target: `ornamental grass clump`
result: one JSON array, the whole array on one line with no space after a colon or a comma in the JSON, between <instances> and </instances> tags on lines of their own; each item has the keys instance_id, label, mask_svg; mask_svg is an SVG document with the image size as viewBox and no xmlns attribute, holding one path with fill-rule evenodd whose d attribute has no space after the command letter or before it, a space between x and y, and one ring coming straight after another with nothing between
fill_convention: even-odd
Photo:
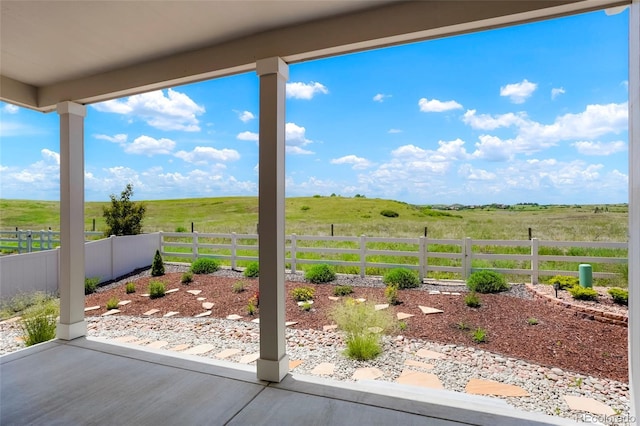
<instances>
[{"instance_id":1,"label":"ornamental grass clump","mask_svg":"<svg viewBox=\"0 0 640 426\"><path fill-rule=\"evenodd\" d=\"M85 295L91 294L95 292L99 283L100 279L99 277L94 277L90 278L85 278Z\"/></svg>"},{"instance_id":2,"label":"ornamental grass clump","mask_svg":"<svg viewBox=\"0 0 640 426\"><path fill-rule=\"evenodd\" d=\"M465 296L464 301L466 305L467 306L473 308L477 308L481 306L481 302L480 299L475 292L471 292Z\"/></svg>"},{"instance_id":3,"label":"ornamental grass clump","mask_svg":"<svg viewBox=\"0 0 640 426\"><path fill-rule=\"evenodd\" d=\"M127 283L125 288L126 294L131 294L136 292L135 282L129 282Z\"/></svg>"},{"instance_id":4,"label":"ornamental grass clump","mask_svg":"<svg viewBox=\"0 0 640 426\"><path fill-rule=\"evenodd\" d=\"M617 288L610 288L608 291L609 295L611 295L614 302L614 303L622 305L628 305L628 291L623 289Z\"/></svg>"},{"instance_id":5,"label":"ornamental grass clump","mask_svg":"<svg viewBox=\"0 0 640 426\"><path fill-rule=\"evenodd\" d=\"M391 312L387 310L375 310L375 306L369 302L359 303L352 299L347 299L342 303L335 306L330 312L330 317L345 334L345 340L347 347L345 351L345 355L350 358L360 360L366 360L373 359L382 352L381 335L392 330L394 325L394 318Z\"/></svg>"},{"instance_id":6,"label":"ornamental grass clump","mask_svg":"<svg viewBox=\"0 0 640 426\"><path fill-rule=\"evenodd\" d=\"M185 285L189 285L192 281L193 283L193 274L191 271L187 271L183 273L181 277L181 283Z\"/></svg>"},{"instance_id":7,"label":"ornamental grass clump","mask_svg":"<svg viewBox=\"0 0 640 426\"><path fill-rule=\"evenodd\" d=\"M336 273L329 265L325 264L319 264L311 266L305 273L305 279L310 282L316 284L325 283L333 281L336 279Z\"/></svg>"},{"instance_id":8,"label":"ornamental grass clump","mask_svg":"<svg viewBox=\"0 0 640 426\"><path fill-rule=\"evenodd\" d=\"M338 285L334 287L333 291L333 295L336 296L345 296L353 293L353 287L350 285Z\"/></svg>"},{"instance_id":9,"label":"ornamental grass clump","mask_svg":"<svg viewBox=\"0 0 640 426\"><path fill-rule=\"evenodd\" d=\"M220 264L217 260L210 258L199 258L193 262L190 269L192 273L197 274L208 274L216 272L220 269Z\"/></svg>"},{"instance_id":10,"label":"ornamental grass clump","mask_svg":"<svg viewBox=\"0 0 640 426\"><path fill-rule=\"evenodd\" d=\"M248 278L255 278L259 277L259 264L258 262L254 262L250 264L249 264L244 271L243 275Z\"/></svg>"},{"instance_id":11,"label":"ornamental grass clump","mask_svg":"<svg viewBox=\"0 0 640 426\"><path fill-rule=\"evenodd\" d=\"M24 343L27 347L53 339L56 335L57 318L59 314L59 301L52 298L48 299L30 307L23 311L21 324L23 332Z\"/></svg>"},{"instance_id":12,"label":"ornamental grass clump","mask_svg":"<svg viewBox=\"0 0 640 426\"><path fill-rule=\"evenodd\" d=\"M115 297L111 297L106 303L106 309L108 310L112 310L117 308L120 300Z\"/></svg>"},{"instance_id":13,"label":"ornamental grass clump","mask_svg":"<svg viewBox=\"0 0 640 426\"><path fill-rule=\"evenodd\" d=\"M387 302L391 305L395 305L399 304L398 293L398 288L394 285L390 285L385 288L385 296L387 300Z\"/></svg>"},{"instance_id":14,"label":"ornamental grass clump","mask_svg":"<svg viewBox=\"0 0 640 426\"><path fill-rule=\"evenodd\" d=\"M419 287L420 281L418 277L415 273L408 269L404 268L395 268L388 270L383 277L383 282L388 286L394 286L399 289L403 289L414 288Z\"/></svg>"},{"instance_id":15,"label":"ornamental grass clump","mask_svg":"<svg viewBox=\"0 0 640 426\"><path fill-rule=\"evenodd\" d=\"M151 299L155 299L157 298L164 297L166 292L166 287L164 282L155 280L157 281L150 281L149 286L148 292Z\"/></svg>"},{"instance_id":16,"label":"ornamental grass clump","mask_svg":"<svg viewBox=\"0 0 640 426\"><path fill-rule=\"evenodd\" d=\"M510 289L510 287L503 275L494 271L486 270L480 270L471 274L467 280L467 286L472 292L485 293L496 293L506 291Z\"/></svg>"}]
</instances>

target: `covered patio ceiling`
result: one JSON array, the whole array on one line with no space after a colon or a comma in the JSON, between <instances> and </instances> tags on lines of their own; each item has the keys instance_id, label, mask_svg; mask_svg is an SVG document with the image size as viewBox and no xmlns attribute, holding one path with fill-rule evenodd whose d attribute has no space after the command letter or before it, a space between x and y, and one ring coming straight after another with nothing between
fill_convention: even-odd
<instances>
[{"instance_id":1,"label":"covered patio ceiling","mask_svg":"<svg viewBox=\"0 0 640 426\"><path fill-rule=\"evenodd\" d=\"M256 69L255 60L279 56L287 63L508 25L627 4L629 0L525 0L513 1L471 0L449 1L345 0L318 1L314 0L281 1L265 0L229 1L29 1L3 0L0 4L0 100L41 111L53 111L57 103L67 100L85 104Z\"/></svg>"}]
</instances>

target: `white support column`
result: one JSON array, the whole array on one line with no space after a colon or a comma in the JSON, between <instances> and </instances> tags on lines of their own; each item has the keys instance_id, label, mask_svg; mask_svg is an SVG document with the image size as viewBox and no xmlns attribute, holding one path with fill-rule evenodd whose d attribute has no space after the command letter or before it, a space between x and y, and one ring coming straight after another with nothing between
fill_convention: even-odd
<instances>
[{"instance_id":1,"label":"white support column","mask_svg":"<svg viewBox=\"0 0 640 426\"><path fill-rule=\"evenodd\" d=\"M259 218L260 306L260 357L257 361L257 375L259 379L274 382L280 382L288 372L288 357L286 353L285 328L285 288L284 284L285 254L285 222L284 217L285 195L285 87L288 76L288 66L280 57L257 60L256 70L260 80L259 134Z\"/></svg>"},{"instance_id":2,"label":"white support column","mask_svg":"<svg viewBox=\"0 0 640 426\"><path fill-rule=\"evenodd\" d=\"M84 118L86 114L85 106L71 102L63 102L57 105L57 111L60 117L60 265L59 273L60 319L57 329L57 338L65 340L70 340L86 335L87 327L84 318L84 281L85 277L84 234Z\"/></svg>"},{"instance_id":3,"label":"white support column","mask_svg":"<svg viewBox=\"0 0 640 426\"><path fill-rule=\"evenodd\" d=\"M633 0L630 7L629 36L629 150L629 248L628 252L629 272L629 323L628 327L629 363L629 374L631 397L631 415L637 420L640 413L640 0Z\"/></svg>"}]
</instances>

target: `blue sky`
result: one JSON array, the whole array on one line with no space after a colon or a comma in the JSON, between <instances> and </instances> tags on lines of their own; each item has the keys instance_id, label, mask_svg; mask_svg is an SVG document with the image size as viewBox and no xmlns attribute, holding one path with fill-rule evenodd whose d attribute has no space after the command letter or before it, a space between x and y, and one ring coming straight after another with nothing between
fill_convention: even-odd
<instances>
[{"instance_id":1,"label":"blue sky","mask_svg":"<svg viewBox=\"0 0 640 426\"><path fill-rule=\"evenodd\" d=\"M536 202L541 203L612 203L628 201L628 10L613 16L600 12L291 65L287 91L287 125L286 192L288 197L338 194L344 196L359 194L420 204L460 203L467 204ZM108 201L109 194L118 194L128 182L133 184L137 200L257 195L258 145L258 76L251 73L134 96L89 106L85 123L85 183L86 201ZM59 169L58 115L44 114L0 103L0 198L59 200Z\"/></svg>"}]
</instances>

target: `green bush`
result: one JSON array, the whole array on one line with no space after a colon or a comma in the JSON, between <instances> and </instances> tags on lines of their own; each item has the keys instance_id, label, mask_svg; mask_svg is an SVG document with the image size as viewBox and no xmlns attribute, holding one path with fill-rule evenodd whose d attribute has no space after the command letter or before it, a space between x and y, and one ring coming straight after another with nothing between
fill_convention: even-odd
<instances>
[{"instance_id":1,"label":"green bush","mask_svg":"<svg viewBox=\"0 0 640 426\"><path fill-rule=\"evenodd\" d=\"M181 283L187 285L193 282L193 274L191 271L187 271L183 273L181 277Z\"/></svg>"},{"instance_id":2,"label":"green bush","mask_svg":"<svg viewBox=\"0 0 640 426\"><path fill-rule=\"evenodd\" d=\"M246 307L248 316L249 315L252 316L256 313L257 309L253 299L249 299L249 300Z\"/></svg>"},{"instance_id":3,"label":"green bush","mask_svg":"<svg viewBox=\"0 0 640 426\"><path fill-rule=\"evenodd\" d=\"M135 283L133 282L128 282L127 284L126 282L126 287L125 289L127 294L135 293L136 292Z\"/></svg>"},{"instance_id":4,"label":"green bush","mask_svg":"<svg viewBox=\"0 0 640 426\"><path fill-rule=\"evenodd\" d=\"M333 295L336 296L345 296L353 293L353 287L349 285L338 285L334 287L333 291Z\"/></svg>"},{"instance_id":5,"label":"green bush","mask_svg":"<svg viewBox=\"0 0 640 426\"><path fill-rule=\"evenodd\" d=\"M302 211L305 211L310 210L310 207L306 205L303 205L301 208Z\"/></svg>"},{"instance_id":6,"label":"green bush","mask_svg":"<svg viewBox=\"0 0 640 426\"><path fill-rule=\"evenodd\" d=\"M628 291L623 289L617 288L609 288L608 293L612 296L614 303L622 305L628 305Z\"/></svg>"},{"instance_id":7,"label":"green bush","mask_svg":"<svg viewBox=\"0 0 640 426\"><path fill-rule=\"evenodd\" d=\"M165 270L162 257L158 249L156 251L153 259L151 271L151 275L155 277L164 275L165 274Z\"/></svg>"},{"instance_id":8,"label":"green bush","mask_svg":"<svg viewBox=\"0 0 640 426\"><path fill-rule=\"evenodd\" d=\"M300 306L303 311L310 311L312 307L312 303L309 302L311 301L303 301L301 305Z\"/></svg>"},{"instance_id":9,"label":"green bush","mask_svg":"<svg viewBox=\"0 0 640 426\"><path fill-rule=\"evenodd\" d=\"M380 212L381 215L392 218L399 217L399 214L396 212L392 210L387 210L385 209Z\"/></svg>"},{"instance_id":10,"label":"green bush","mask_svg":"<svg viewBox=\"0 0 640 426\"><path fill-rule=\"evenodd\" d=\"M191 271L195 274L208 274L216 272L220 269L220 264L217 260L210 258L199 258L193 262L191 266Z\"/></svg>"},{"instance_id":11,"label":"green bush","mask_svg":"<svg viewBox=\"0 0 640 426\"><path fill-rule=\"evenodd\" d=\"M99 283L100 279L99 277L95 277L91 278L85 278L85 295L91 294L95 292Z\"/></svg>"},{"instance_id":12,"label":"green bush","mask_svg":"<svg viewBox=\"0 0 640 426\"><path fill-rule=\"evenodd\" d=\"M305 279L315 284L324 283L330 282L335 280L336 276L335 272L329 265L325 264L318 264L310 267L305 273Z\"/></svg>"},{"instance_id":13,"label":"green bush","mask_svg":"<svg viewBox=\"0 0 640 426\"><path fill-rule=\"evenodd\" d=\"M180 233L185 233L189 231L184 227L182 226L177 226L179 227L176 227L175 232Z\"/></svg>"},{"instance_id":14,"label":"green bush","mask_svg":"<svg viewBox=\"0 0 640 426\"><path fill-rule=\"evenodd\" d=\"M240 293L245 291L244 284L242 281L238 281L234 283L232 287L232 291L235 293Z\"/></svg>"},{"instance_id":15,"label":"green bush","mask_svg":"<svg viewBox=\"0 0 640 426\"><path fill-rule=\"evenodd\" d=\"M49 299L28 308L22 313L22 321L21 323L25 345L30 346L53 339L56 335L56 328L57 318L59 314L59 301L55 299Z\"/></svg>"},{"instance_id":16,"label":"green bush","mask_svg":"<svg viewBox=\"0 0 640 426\"><path fill-rule=\"evenodd\" d=\"M420 286L420 281L418 277L415 273L408 269L404 268L395 268L386 272L383 278L383 282L388 286L394 286L400 289L415 288Z\"/></svg>"},{"instance_id":17,"label":"green bush","mask_svg":"<svg viewBox=\"0 0 640 426\"><path fill-rule=\"evenodd\" d=\"M297 287L292 290L291 295L295 301L303 301L312 300L315 294L315 289L306 286L304 287Z\"/></svg>"},{"instance_id":18,"label":"green bush","mask_svg":"<svg viewBox=\"0 0 640 426\"><path fill-rule=\"evenodd\" d=\"M485 293L495 293L509 290L510 287L506 281L505 277L501 274L494 271L486 270L482 270L472 273L467 280L467 286L472 292Z\"/></svg>"},{"instance_id":19,"label":"green bush","mask_svg":"<svg viewBox=\"0 0 640 426\"><path fill-rule=\"evenodd\" d=\"M486 337L487 333L485 329L481 328L476 328L472 333L472 337L473 341L477 343L481 343L486 342Z\"/></svg>"},{"instance_id":20,"label":"green bush","mask_svg":"<svg viewBox=\"0 0 640 426\"><path fill-rule=\"evenodd\" d=\"M566 290L578 285L579 281L578 277L557 275L549 279L548 284L553 285L558 284L560 290Z\"/></svg>"},{"instance_id":21,"label":"green bush","mask_svg":"<svg viewBox=\"0 0 640 426\"><path fill-rule=\"evenodd\" d=\"M165 296L166 288L165 283L161 281L150 281L148 290L149 296L152 299L163 297Z\"/></svg>"},{"instance_id":22,"label":"green bush","mask_svg":"<svg viewBox=\"0 0 640 426\"><path fill-rule=\"evenodd\" d=\"M257 262L253 262L246 267L243 273L245 277L250 278L257 278L259 275L259 263Z\"/></svg>"},{"instance_id":23,"label":"green bush","mask_svg":"<svg viewBox=\"0 0 640 426\"><path fill-rule=\"evenodd\" d=\"M398 296L398 288L394 285L390 285L385 288L385 296L387 300L387 302L391 305L395 305L399 303Z\"/></svg>"},{"instance_id":24,"label":"green bush","mask_svg":"<svg viewBox=\"0 0 640 426\"><path fill-rule=\"evenodd\" d=\"M597 291L591 288L586 288L579 286L574 287L567 289L574 299L579 300L587 300L596 301L598 297Z\"/></svg>"},{"instance_id":25,"label":"green bush","mask_svg":"<svg viewBox=\"0 0 640 426\"><path fill-rule=\"evenodd\" d=\"M118 307L119 301L117 298L113 297L106 302L106 309L109 310L115 309Z\"/></svg>"},{"instance_id":26,"label":"green bush","mask_svg":"<svg viewBox=\"0 0 640 426\"><path fill-rule=\"evenodd\" d=\"M464 301L467 307L477 308L481 306L481 303L479 298L475 292L471 292L465 296Z\"/></svg>"}]
</instances>

